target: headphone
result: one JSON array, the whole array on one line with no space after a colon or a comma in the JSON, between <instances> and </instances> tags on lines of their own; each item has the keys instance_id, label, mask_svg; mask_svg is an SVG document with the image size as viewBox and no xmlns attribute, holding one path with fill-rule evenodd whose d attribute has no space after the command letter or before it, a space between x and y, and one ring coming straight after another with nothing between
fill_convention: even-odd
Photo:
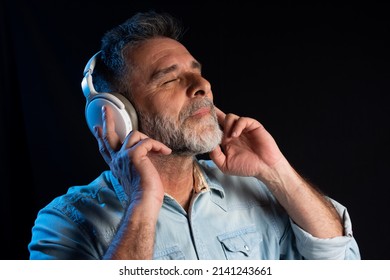
<instances>
[{"instance_id":1,"label":"headphone","mask_svg":"<svg viewBox=\"0 0 390 280\"><path fill-rule=\"evenodd\" d=\"M92 77L97 57L101 51L99 51L89 60L84 69L84 76L81 83L82 90L87 102L85 109L85 117L89 128L94 135L94 126L103 126L101 106L106 106L111 108L113 112L115 124L115 130L122 142L131 131L138 128L138 118L135 109L128 99L123 96L122 94L114 92L97 92L94 87Z\"/></svg>"}]
</instances>

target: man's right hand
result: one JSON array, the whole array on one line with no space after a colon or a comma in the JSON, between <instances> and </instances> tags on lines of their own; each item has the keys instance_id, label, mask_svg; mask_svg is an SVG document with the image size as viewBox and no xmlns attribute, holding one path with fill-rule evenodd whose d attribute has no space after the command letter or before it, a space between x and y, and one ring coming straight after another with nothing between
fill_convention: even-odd
<instances>
[{"instance_id":1,"label":"man's right hand","mask_svg":"<svg viewBox=\"0 0 390 280\"><path fill-rule=\"evenodd\" d=\"M120 139L115 130L115 124L111 109L107 106L102 108L103 127L95 127L95 136L98 142L100 153L110 168L114 175L120 182L129 198L129 203L139 203L142 199L149 200L154 206L161 206L164 194L164 190L159 175L150 158L151 156L162 155L169 155L172 150L162 143L151 138L137 130L132 131L128 134L123 143L120 142Z\"/></svg>"}]
</instances>

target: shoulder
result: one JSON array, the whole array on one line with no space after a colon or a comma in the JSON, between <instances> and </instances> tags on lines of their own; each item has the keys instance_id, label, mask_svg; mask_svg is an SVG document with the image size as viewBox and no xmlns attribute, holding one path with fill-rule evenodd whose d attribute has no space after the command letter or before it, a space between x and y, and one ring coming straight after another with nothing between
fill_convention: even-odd
<instances>
[{"instance_id":1,"label":"shoulder","mask_svg":"<svg viewBox=\"0 0 390 280\"><path fill-rule=\"evenodd\" d=\"M55 198L39 212L46 212L51 211L60 212L64 215L74 218L77 213L84 212L89 209L98 213L104 208L120 208L121 204L115 191L113 179L110 171L104 171L93 181L85 185L77 185L70 187L66 193Z\"/></svg>"}]
</instances>

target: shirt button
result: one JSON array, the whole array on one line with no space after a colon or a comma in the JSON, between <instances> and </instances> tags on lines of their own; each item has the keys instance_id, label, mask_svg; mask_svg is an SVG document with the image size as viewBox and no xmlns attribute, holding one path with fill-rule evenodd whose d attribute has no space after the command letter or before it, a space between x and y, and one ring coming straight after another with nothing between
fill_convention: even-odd
<instances>
[{"instance_id":1,"label":"shirt button","mask_svg":"<svg viewBox=\"0 0 390 280\"><path fill-rule=\"evenodd\" d=\"M247 251L251 250L250 249L248 245L244 245L245 250Z\"/></svg>"}]
</instances>

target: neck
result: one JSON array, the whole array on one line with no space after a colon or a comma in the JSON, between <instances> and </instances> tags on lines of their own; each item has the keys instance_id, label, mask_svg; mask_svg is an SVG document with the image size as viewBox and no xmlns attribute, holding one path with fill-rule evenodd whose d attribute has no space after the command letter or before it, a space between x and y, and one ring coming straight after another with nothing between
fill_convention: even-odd
<instances>
[{"instance_id":1,"label":"neck","mask_svg":"<svg viewBox=\"0 0 390 280\"><path fill-rule=\"evenodd\" d=\"M164 188L164 192L173 197L187 212L193 192L194 182L194 176L193 172L194 164L194 157L185 156L164 156L157 159L153 161L160 175Z\"/></svg>"}]
</instances>

